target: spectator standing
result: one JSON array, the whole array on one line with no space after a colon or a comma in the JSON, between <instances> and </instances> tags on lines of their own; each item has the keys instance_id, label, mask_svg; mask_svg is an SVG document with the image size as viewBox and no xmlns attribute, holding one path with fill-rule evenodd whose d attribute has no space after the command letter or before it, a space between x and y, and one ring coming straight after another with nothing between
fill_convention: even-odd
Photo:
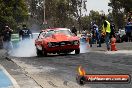
<instances>
[{"instance_id":1,"label":"spectator standing","mask_svg":"<svg viewBox=\"0 0 132 88\"><path fill-rule=\"evenodd\" d=\"M11 37L11 35L13 31L12 28L11 30L9 26L5 26L3 30L2 29L2 33L3 45L4 49L8 50L12 48Z\"/></svg>"},{"instance_id":2,"label":"spectator standing","mask_svg":"<svg viewBox=\"0 0 132 88\"><path fill-rule=\"evenodd\" d=\"M29 39L32 37L33 37L32 32L31 33L30 29L28 29L26 25L23 25L23 28L19 31L19 35L21 39L22 37L22 40Z\"/></svg>"},{"instance_id":3,"label":"spectator standing","mask_svg":"<svg viewBox=\"0 0 132 88\"><path fill-rule=\"evenodd\" d=\"M111 21L110 26L111 31L110 34L110 40L112 37L112 35L115 39L115 25L113 21Z\"/></svg>"},{"instance_id":4,"label":"spectator standing","mask_svg":"<svg viewBox=\"0 0 132 88\"><path fill-rule=\"evenodd\" d=\"M77 28L76 30L75 26L73 26L71 32L75 34L77 37Z\"/></svg>"},{"instance_id":5,"label":"spectator standing","mask_svg":"<svg viewBox=\"0 0 132 88\"><path fill-rule=\"evenodd\" d=\"M91 28L91 37L90 42L90 46L91 48L93 43L94 44L96 40L96 29L97 25L94 23Z\"/></svg>"},{"instance_id":6,"label":"spectator standing","mask_svg":"<svg viewBox=\"0 0 132 88\"><path fill-rule=\"evenodd\" d=\"M102 29L102 33L105 37L105 41L107 48L108 52L110 49L110 33L111 31L110 26L110 22L106 20L107 19L103 16L102 18L103 22Z\"/></svg>"},{"instance_id":7,"label":"spectator standing","mask_svg":"<svg viewBox=\"0 0 132 88\"><path fill-rule=\"evenodd\" d=\"M92 47L92 43L93 45L95 41L96 43L96 40L99 45L96 47L101 47L101 38L98 27L94 22L94 24L92 28L92 38L90 43L90 47Z\"/></svg>"},{"instance_id":8,"label":"spectator standing","mask_svg":"<svg viewBox=\"0 0 132 88\"><path fill-rule=\"evenodd\" d=\"M125 27L125 30L128 42L131 42L132 40L132 23L130 18L129 17L128 22Z\"/></svg>"}]
</instances>

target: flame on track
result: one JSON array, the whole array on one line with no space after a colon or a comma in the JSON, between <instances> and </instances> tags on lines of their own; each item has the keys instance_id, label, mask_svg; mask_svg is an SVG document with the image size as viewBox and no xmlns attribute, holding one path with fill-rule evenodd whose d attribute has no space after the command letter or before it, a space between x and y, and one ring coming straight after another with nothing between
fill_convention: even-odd
<instances>
[{"instance_id":1,"label":"flame on track","mask_svg":"<svg viewBox=\"0 0 132 88\"><path fill-rule=\"evenodd\" d=\"M82 76L86 75L86 73L84 69L83 70L82 66L79 66L78 68L78 72L80 76Z\"/></svg>"}]
</instances>

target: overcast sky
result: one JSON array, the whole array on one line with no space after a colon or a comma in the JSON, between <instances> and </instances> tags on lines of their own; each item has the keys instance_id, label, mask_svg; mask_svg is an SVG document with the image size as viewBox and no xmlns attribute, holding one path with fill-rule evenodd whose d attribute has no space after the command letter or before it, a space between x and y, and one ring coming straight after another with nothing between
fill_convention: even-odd
<instances>
[{"instance_id":1,"label":"overcast sky","mask_svg":"<svg viewBox=\"0 0 132 88\"><path fill-rule=\"evenodd\" d=\"M104 14L108 14L108 10L110 7L108 5L109 0L87 0L87 5L86 3L87 7L87 14L89 14L90 10L100 11L99 12L102 10L106 13Z\"/></svg>"}]
</instances>

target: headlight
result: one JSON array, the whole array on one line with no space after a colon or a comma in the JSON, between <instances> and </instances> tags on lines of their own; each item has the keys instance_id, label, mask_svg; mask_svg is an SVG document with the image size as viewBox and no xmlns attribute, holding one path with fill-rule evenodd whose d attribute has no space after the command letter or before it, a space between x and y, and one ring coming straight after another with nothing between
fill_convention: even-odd
<instances>
[{"instance_id":1,"label":"headlight","mask_svg":"<svg viewBox=\"0 0 132 88\"><path fill-rule=\"evenodd\" d=\"M79 44L79 40L78 42L77 40L73 42L75 44L73 45L78 45Z\"/></svg>"}]
</instances>

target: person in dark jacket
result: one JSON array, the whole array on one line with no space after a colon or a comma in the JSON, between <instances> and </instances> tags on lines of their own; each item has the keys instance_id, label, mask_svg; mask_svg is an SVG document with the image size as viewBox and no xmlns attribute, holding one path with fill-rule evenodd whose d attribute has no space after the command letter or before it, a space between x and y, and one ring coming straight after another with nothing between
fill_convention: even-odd
<instances>
[{"instance_id":1,"label":"person in dark jacket","mask_svg":"<svg viewBox=\"0 0 132 88\"><path fill-rule=\"evenodd\" d=\"M75 34L77 37L77 28L76 30L75 26L73 26L71 32Z\"/></svg>"},{"instance_id":2,"label":"person in dark jacket","mask_svg":"<svg viewBox=\"0 0 132 88\"><path fill-rule=\"evenodd\" d=\"M8 50L12 48L11 39L11 35L13 31L12 28L11 30L9 26L5 26L3 30L2 31L3 46L5 50L6 48Z\"/></svg>"},{"instance_id":3,"label":"person in dark jacket","mask_svg":"<svg viewBox=\"0 0 132 88\"><path fill-rule=\"evenodd\" d=\"M128 19L128 22L125 27L125 30L128 42L131 42L132 40L132 34L131 36L132 30L132 24L131 19Z\"/></svg>"},{"instance_id":4,"label":"person in dark jacket","mask_svg":"<svg viewBox=\"0 0 132 88\"><path fill-rule=\"evenodd\" d=\"M31 29L28 29L26 25L23 25L23 27L19 32L20 39L21 37L23 41L25 39L30 39L32 36L33 38L32 33L30 30Z\"/></svg>"},{"instance_id":5,"label":"person in dark jacket","mask_svg":"<svg viewBox=\"0 0 132 88\"><path fill-rule=\"evenodd\" d=\"M110 28L111 30L110 35L110 39L113 37L111 36L115 37L115 23L114 25L113 21L111 21Z\"/></svg>"},{"instance_id":6,"label":"person in dark jacket","mask_svg":"<svg viewBox=\"0 0 132 88\"><path fill-rule=\"evenodd\" d=\"M96 47L101 47L101 35L99 31L98 26L94 23L93 27L92 28L92 39L90 43L90 47L92 47L92 43L93 45L95 41L96 43L96 40L99 45Z\"/></svg>"}]
</instances>

